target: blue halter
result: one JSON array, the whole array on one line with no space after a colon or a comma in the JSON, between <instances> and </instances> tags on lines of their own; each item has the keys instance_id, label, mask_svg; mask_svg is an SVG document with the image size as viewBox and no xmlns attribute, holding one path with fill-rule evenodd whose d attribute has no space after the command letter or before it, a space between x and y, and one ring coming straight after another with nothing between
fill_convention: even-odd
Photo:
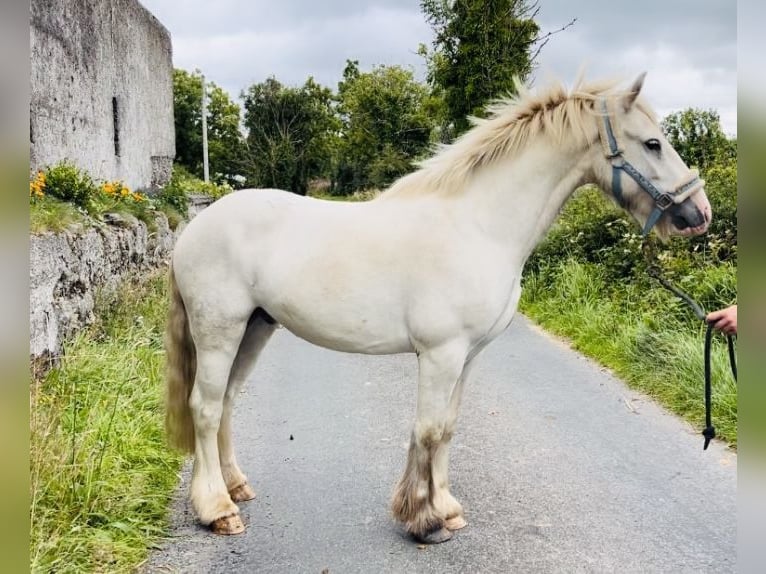
<instances>
[{"instance_id":1,"label":"blue halter","mask_svg":"<svg viewBox=\"0 0 766 574\"><path fill-rule=\"evenodd\" d=\"M602 98L601 103L604 121L603 128L600 132L606 155L612 165L612 193L620 206L624 208L624 203L621 179L622 172L626 173L637 182L639 186L653 198L655 206L646 222L642 232L645 237L657 223L664 212L674 204L679 204L701 188L703 182L693 171L691 179L678 187L671 193L661 191L624 158L623 151L619 146L613 129L606 98Z\"/></svg>"}]
</instances>

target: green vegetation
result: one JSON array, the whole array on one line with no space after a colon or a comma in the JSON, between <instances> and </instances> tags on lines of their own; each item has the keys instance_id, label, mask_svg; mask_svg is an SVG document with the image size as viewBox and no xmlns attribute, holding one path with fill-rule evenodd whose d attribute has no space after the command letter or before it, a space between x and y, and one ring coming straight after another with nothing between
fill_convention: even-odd
<instances>
[{"instance_id":1,"label":"green vegetation","mask_svg":"<svg viewBox=\"0 0 766 574\"><path fill-rule=\"evenodd\" d=\"M736 140L728 139L722 130L718 113L713 110L703 110L691 108L668 115L662 122L662 127L669 141L689 166L693 166L705 172L714 165L735 160L737 151Z\"/></svg>"},{"instance_id":2,"label":"green vegetation","mask_svg":"<svg viewBox=\"0 0 766 574\"><path fill-rule=\"evenodd\" d=\"M240 129L240 107L230 99L226 92L212 82L206 81L208 98L208 149L210 176L213 181L234 186L238 185L237 174L243 173L245 157L245 145ZM199 179L203 178L201 110L202 102L202 74L198 71L190 73L184 70L176 69L173 76L174 116L176 139L176 162L186 168L190 174Z\"/></svg>"},{"instance_id":3,"label":"green vegetation","mask_svg":"<svg viewBox=\"0 0 766 574\"><path fill-rule=\"evenodd\" d=\"M435 91L443 97L445 108L445 120L442 124L450 136L458 135L469 129L468 115L482 116L488 101L515 91L513 82L514 76L526 80L533 67L535 56L534 47L539 41L539 27L534 20L537 10L537 3L524 0L464 0L446 3L442 0L420 0L421 8L434 33L433 51L429 53L426 47L421 45L419 52L427 59L429 70L429 80Z\"/></svg>"},{"instance_id":4,"label":"green vegetation","mask_svg":"<svg viewBox=\"0 0 766 574\"><path fill-rule=\"evenodd\" d=\"M201 194L219 198L233 190L228 184L205 183L192 175L181 166L176 165L170 182L154 197L132 191L120 181L95 183L88 173L65 161L37 173L30 182L30 231L37 233L48 231L59 231L90 224L95 220L103 220L105 215L115 213L144 222L150 230L156 229L156 216L158 212L165 213L173 230L187 214L190 194Z\"/></svg>"},{"instance_id":5,"label":"green vegetation","mask_svg":"<svg viewBox=\"0 0 766 574\"><path fill-rule=\"evenodd\" d=\"M364 189L385 187L414 168L414 160L424 157L430 149L431 134L435 126L432 110L434 104L427 88L415 81L412 72L397 66L379 66L368 72L360 72L357 61L348 61L338 91L339 111L343 120L343 136L339 144L339 156L335 186L330 189L332 193L345 195Z\"/></svg>"},{"instance_id":6,"label":"green vegetation","mask_svg":"<svg viewBox=\"0 0 766 574\"><path fill-rule=\"evenodd\" d=\"M31 433L30 446L31 528L30 567L35 572L129 572L146 557L148 547L164 534L167 523L167 506L176 483L181 460L165 446L162 410L163 351L162 338L166 309L164 272L142 283L124 284L115 295L98 302L98 322L66 343L62 363L41 380L34 381L31 391Z\"/></svg>"},{"instance_id":7,"label":"green vegetation","mask_svg":"<svg viewBox=\"0 0 766 574\"><path fill-rule=\"evenodd\" d=\"M192 174L181 164L175 164L170 182L158 192L155 199L161 205L168 207L169 220L173 214L175 219L188 216L189 196L197 194L210 196L217 199L231 192L233 188L226 183L218 184L210 182L206 183Z\"/></svg>"},{"instance_id":8,"label":"green vegetation","mask_svg":"<svg viewBox=\"0 0 766 574\"><path fill-rule=\"evenodd\" d=\"M568 259L550 267L548 279L532 273L526 277L520 309L550 331L568 338L576 349L592 357L611 369L631 386L654 397L671 410L685 417L697 428L702 428L704 419L703 386L703 356L704 328L701 322L685 320L691 312L659 287L628 283L617 287L599 266ZM713 420L719 437L736 445L737 435L737 387L730 373L724 339L717 336L713 351ZM707 289L730 296L735 287L736 272L733 266L726 265L714 277L703 277L701 272L694 278L708 281ZM727 296L721 304L732 302Z\"/></svg>"},{"instance_id":9,"label":"green vegetation","mask_svg":"<svg viewBox=\"0 0 766 574\"><path fill-rule=\"evenodd\" d=\"M131 216L144 222L149 226L153 226L155 206L144 194L131 190L120 181L106 181L96 184L88 173L66 160L37 172L30 182L30 228L33 232L58 231L74 226L87 223L91 218L100 219L107 213L118 213Z\"/></svg>"},{"instance_id":10,"label":"green vegetation","mask_svg":"<svg viewBox=\"0 0 766 574\"><path fill-rule=\"evenodd\" d=\"M34 201L30 207L30 231L33 233L41 233L47 231L59 232L68 229L72 229L86 224L88 220L87 216L82 211L77 209L73 204L60 200L50 196L42 196Z\"/></svg>"},{"instance_id":11,"label":"green vegetation","mask_svg":"<svg viewBox=\"0 0 766 574\"><path fill-rule=\"evenodd\" d=\"M309 180L330 173L340 122L333 112L333 100L331 90L322 87L310 77L301 88L285 87L273 77L262 83L251 85L243 95L245 112L244 123L248 130L247 143L249 152L246 170L247 181L262 187L275 187L303 195L307 193Z\"/></svg>"}]
</instances>

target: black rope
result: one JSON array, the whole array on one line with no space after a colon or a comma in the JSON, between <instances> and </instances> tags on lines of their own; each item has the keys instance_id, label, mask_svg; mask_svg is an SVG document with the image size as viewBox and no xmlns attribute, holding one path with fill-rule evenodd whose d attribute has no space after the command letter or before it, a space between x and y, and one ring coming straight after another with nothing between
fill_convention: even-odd
<instances>
[{"instance_id":1,"label":"black rope","mask_svg":"<svg viewBox=\"0 0 766 574\"><path fill-rule=\"evenodd\" d=\"M711 440L715 437L715 429L712 424L711 405L711 346L713 327L712 323L708 323L706 332L704 352L705 382L705 427L702 432L704 439L703 451L707 449Z\"/></svg>"},{"instance_id":2,"label":"black rope","mask_svg":"<svg viewBox=\"0 0 766 574\"><path fill-rule=\"evenodd\" d=\"M652 249L647 239L642 246L647 266L647 273L688 305L699 319L707 324L704 349L704 371L705 427L702 432L704 439L703 451L707 449L711 440L716 437L715 428L712 423L711 406L712 385L711 380L712 376L711 369L711 347L714 325L707 322L707 315L699 304L687 294L671 284L662 276L653 256ZM733 337L726 333L730 366L734 380L737 381L737 369Z\"/></svg>"}]
</instances>

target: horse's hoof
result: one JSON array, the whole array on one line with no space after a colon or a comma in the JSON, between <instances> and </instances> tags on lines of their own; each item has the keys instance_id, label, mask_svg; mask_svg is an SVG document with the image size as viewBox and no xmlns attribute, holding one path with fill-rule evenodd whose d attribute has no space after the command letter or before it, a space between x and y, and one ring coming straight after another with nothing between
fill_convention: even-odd
<instances>
[{"instance_id":1,"label":"horse's hoof","mask_svg":"<svg viewBox=\"0 0 766 574\"><path fill-rule=\"evenodd\" d=\"M453 533L444 526L424 535L415 535L415 538L420 542L426 544L437 544L445 542L452 538Z\"/></svg>"},{"instance_id":2,"label":"horse's hoof","mask_svg":"<svg viewBox=\"0 0 766 574\"><path fill-rule=\"evenodd\" d=\"M219 518L213 521L210 526L213 533L221 535L235 535L244 532L245 527L239 515L232 515Z\"/></svg>"},{"instance_id":3,"label":"horse's hoof","mask_svg":"<svg viewBox=\"0 0 766 574\"><path fill-rule=\"evenodd\" d=\"M233 502L243 502L251 500L256 497L255 491L251 488L249 484L244 483L241 485L236 487L229 491L229 494Z\"/></svg>"},{"instance_id":4,"label":"horse's hoof","mask_svg":"<svg viewBox=\"0 0 766 574\"><path fill-rule=\"evenodd\" d=\"M467 526L467 523L463 516L459 515L454 516L445 520L445 527L450 531L454 531L459 530Z\"/></svg>"}]
</instances>

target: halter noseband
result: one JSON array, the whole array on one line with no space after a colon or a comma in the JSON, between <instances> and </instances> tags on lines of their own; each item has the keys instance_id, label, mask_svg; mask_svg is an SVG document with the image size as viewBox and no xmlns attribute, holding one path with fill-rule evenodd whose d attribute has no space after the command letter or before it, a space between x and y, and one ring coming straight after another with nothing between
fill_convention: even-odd
<instances>
[{"instance_id":1,"label":"halter noseband","mask_svg":"<svg viewBox=\"0 0 766 574\"><path fill-rule=\"evenodd\" d=\"M699 177L695 170L690 170L691 174L690 178L676 187L673 192L663 192L654 185L623 157L624 150L620 145L612 125L616 123L614 115L610 113L608 99L602 98L601 103L603 114L603 123L599 125L600 138L606 156L612 165L612 192L619 205L624 207L621 179L621 173L625 172L637 182L639 186L653 198L655 206L645 224L642 234L646 236L657 223L664 212L674 204L679 204L695 193L702 189L704 182Z\"/></svg>"}]
</instances>

